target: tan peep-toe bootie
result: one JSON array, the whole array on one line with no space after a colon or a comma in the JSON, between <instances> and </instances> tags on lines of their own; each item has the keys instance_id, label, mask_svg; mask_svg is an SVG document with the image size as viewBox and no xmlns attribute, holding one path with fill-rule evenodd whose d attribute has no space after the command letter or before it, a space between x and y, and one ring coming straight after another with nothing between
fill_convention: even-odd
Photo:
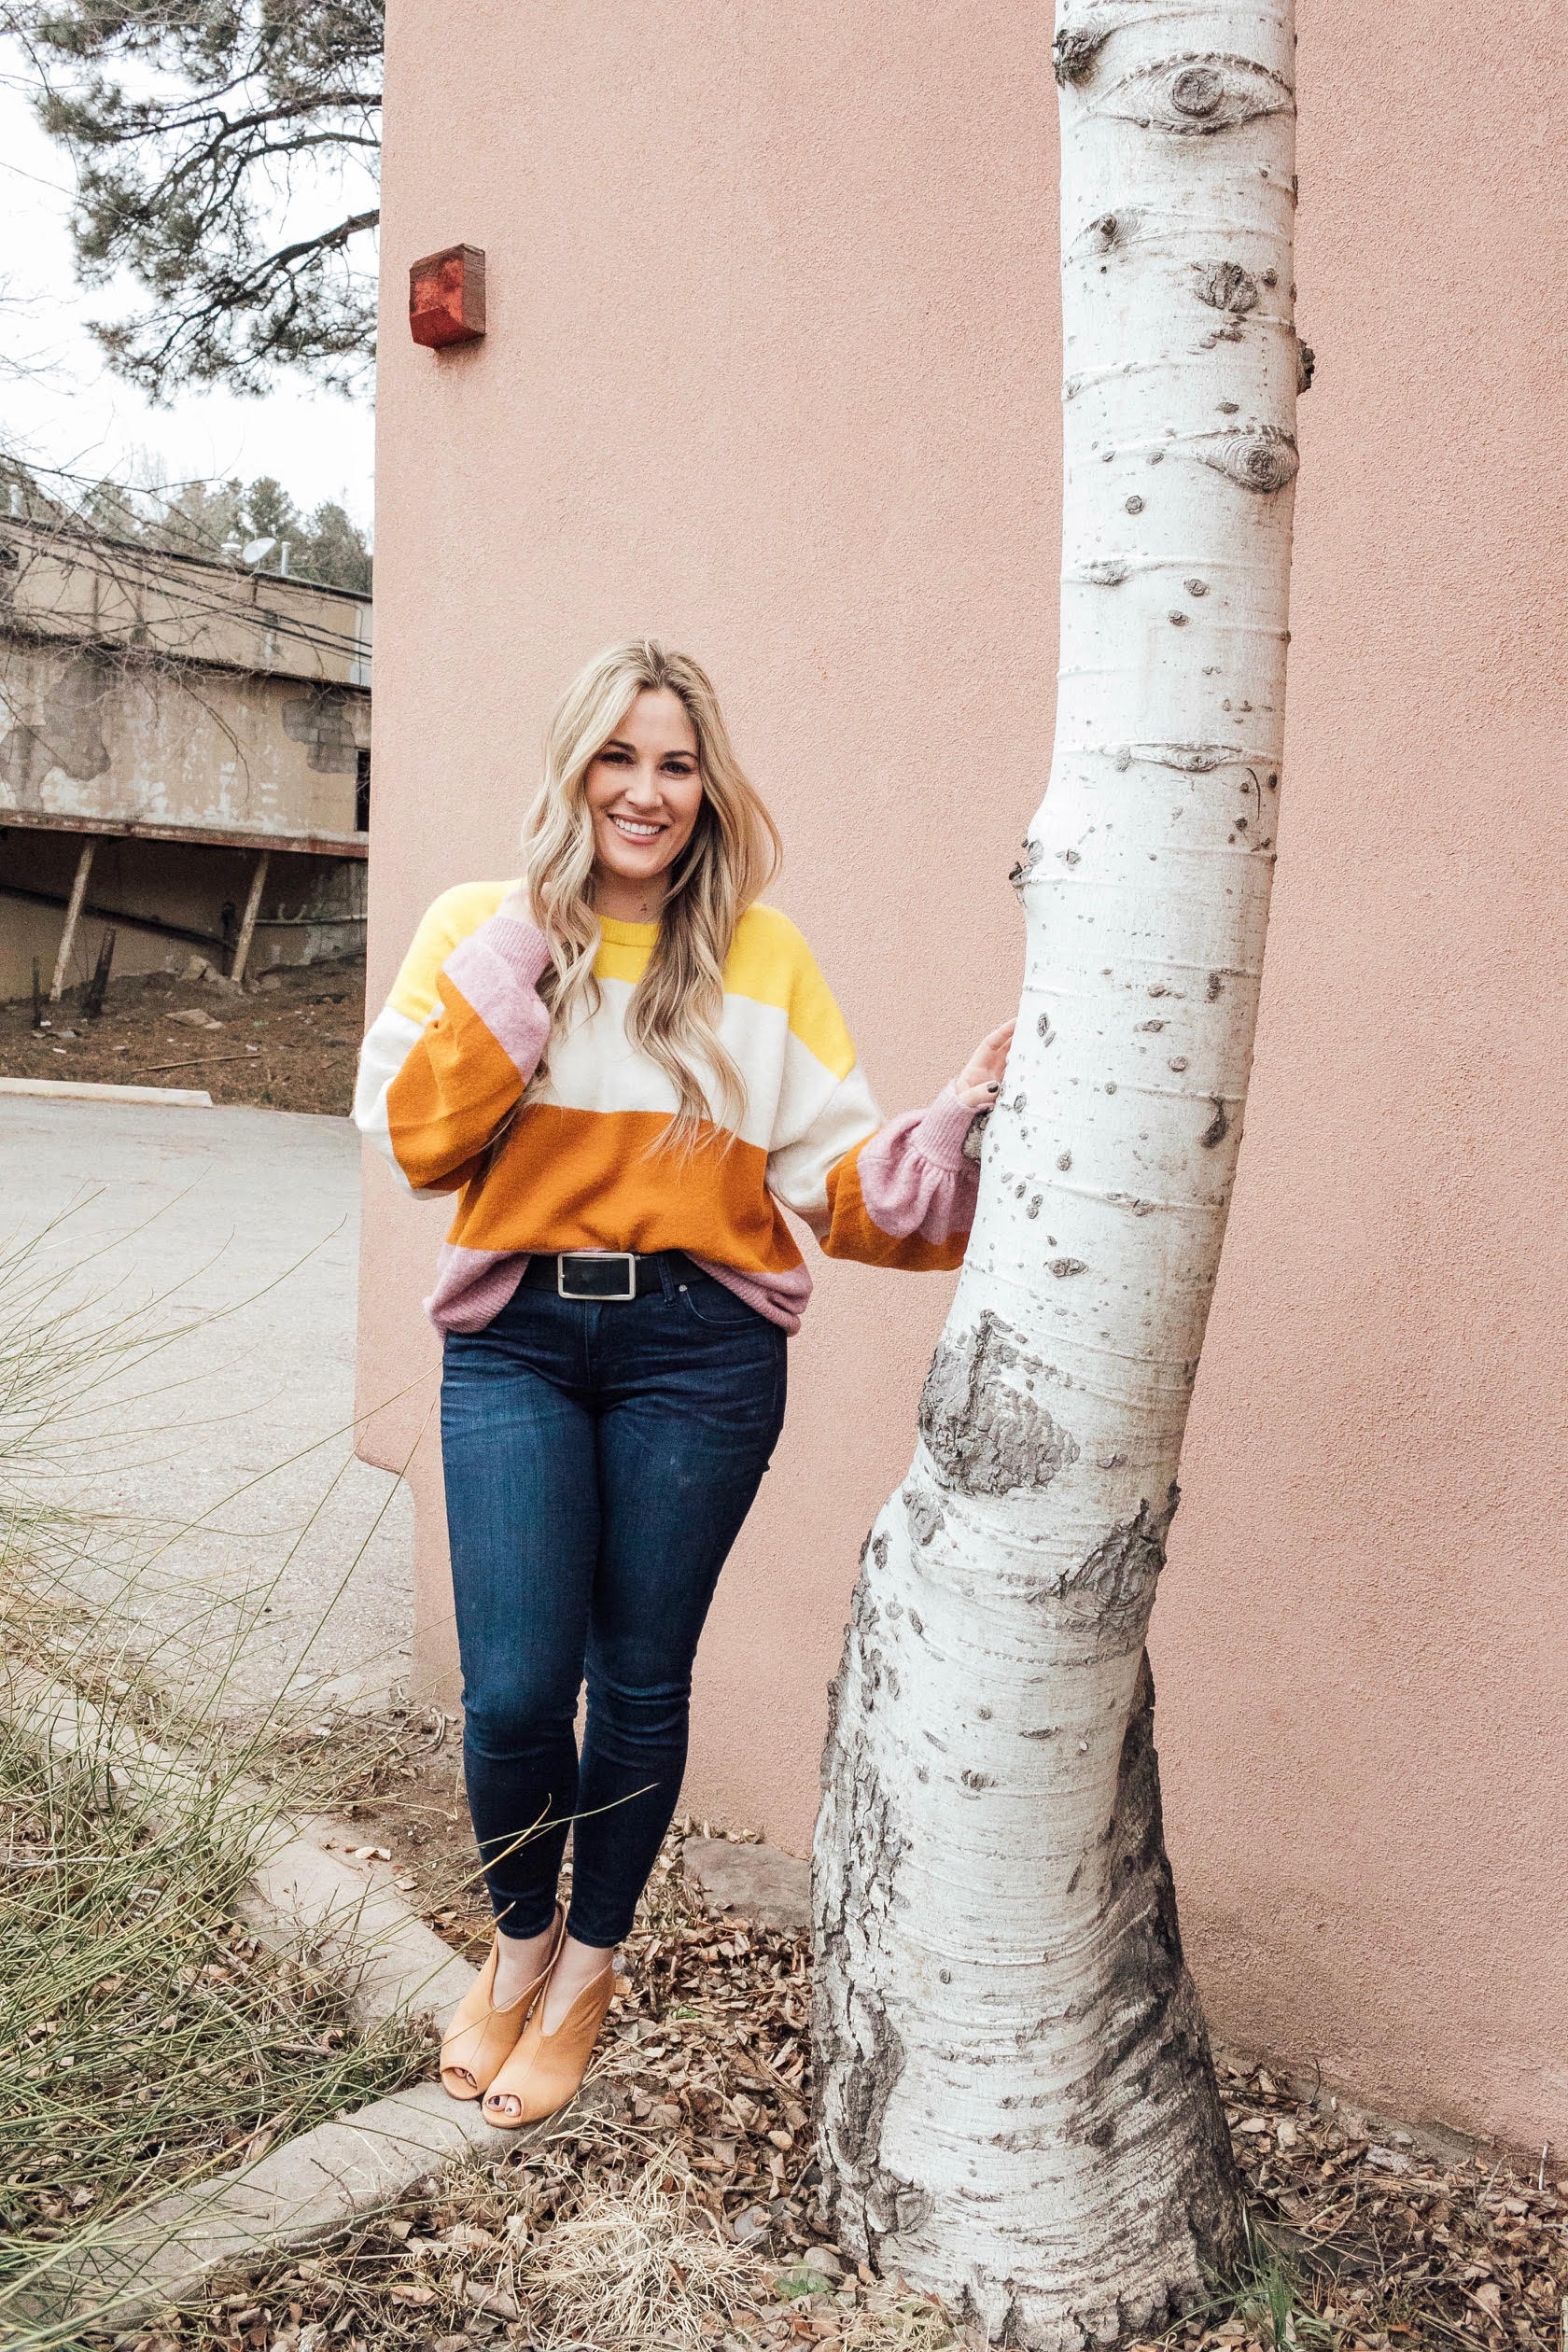
<instances>
[{"instance_id":1,"label":"tan peep-toe bootie","mask_svg":"<svg viewBox=\"0 0 1568 2352\"><path fill-rule=\"evenodd\" d=\"M443 2087L454 2099L467 2101L480 2099L515 2047L548 1981L565 1933L565 1912L557 1904L552 1942L545 1967L513 2002L501 2009L494 2006L493 1994L499 1952L498 1932L478 1979L457 2006L441 2044L441 2077Z\"/></svg>"},{"instance_id":2,"label":"tan peep-toe bootie","mask_svg":"<svg viewBox=\"0 0 1568 2352\"><path fill-rule=\"evenodd\" d=\"M498 2129L514 2129L547 2117L567 2104L580 2088L610 2003L614 1983L613 1960L577 1995L558 2027L547 2034L543 2028L544 1998L538 2002L519 2042L491 2081L483 2106L484 2120ZM498 2111L497 2103L510 2095L519 2101L518 2114Z\"/></svg>"}]
</instances>

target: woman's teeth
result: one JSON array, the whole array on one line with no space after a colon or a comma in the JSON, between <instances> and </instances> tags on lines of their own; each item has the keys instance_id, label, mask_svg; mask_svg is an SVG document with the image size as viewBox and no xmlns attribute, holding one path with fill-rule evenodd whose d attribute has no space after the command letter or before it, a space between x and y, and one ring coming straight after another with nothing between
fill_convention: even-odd
<instances>
[{"instance_id":1,"label":"woman's teeth","mask_svg":"<svg viewBox=\"0 0 1568 2352\"><path fill-rule=\"evenodd\" d=\"M656 838L663 829L661 825L642 823L616 815L611 817L611 821L623 835L634 840L644 841Z\"/></svg>"}]
</instances>

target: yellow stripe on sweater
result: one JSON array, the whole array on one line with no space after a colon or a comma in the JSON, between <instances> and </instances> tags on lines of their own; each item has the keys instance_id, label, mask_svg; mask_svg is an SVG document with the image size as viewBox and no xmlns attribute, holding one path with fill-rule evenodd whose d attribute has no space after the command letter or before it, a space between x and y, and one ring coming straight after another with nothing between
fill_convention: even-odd
<instances>
[{"instance_id":1,"label":"yellow stripe on sweater","mask_svg":"<svg viewBox=\"0 0 1568 2352\"><path fill-rule=\"evenodd\" d=\"M836 1078L843 1079L854 1066L855 1053L845 1024L802 934L787 917L770 907L756 903L740 919L725 968L724 993L784 1009L795 1038ZM387 1000L394 1009L422 1025L437 1008L439 971L458 943L496 913L514 881L461 884L439 896L424 917ZM604 921L595 974L636 986L645 969L658 927Z\"/></svg>"}]
</instances>

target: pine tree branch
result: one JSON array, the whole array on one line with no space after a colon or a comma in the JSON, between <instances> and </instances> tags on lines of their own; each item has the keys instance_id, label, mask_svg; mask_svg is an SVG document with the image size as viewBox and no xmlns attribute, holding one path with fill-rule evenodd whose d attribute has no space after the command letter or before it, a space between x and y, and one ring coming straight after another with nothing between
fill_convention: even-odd
<instances>
[{"instance_id":1,"label":"pine tree branch","mask_svg":"<svg viewBox=\"0 0 1568 2352\"><path fill-rule=\"evenodd\" d=\"M43 127L71 152L78 174L73 228L79 277L90 286L129 272L150 298L136 315L92 327L110 365L160 400L189 383L225 382L239 391L259 391L277 365L295 366L344 389L366 372L373 357L374 273L355 266L347 247L377 226L374 204L346 203L326 228L290 235L301 203L334 193L357 195L377 155L382 0L0 0L0 29L13 33L28 63L30 91ZM134 68L134 94L116 75L121 64Z\"/></svg>"}]
</instances>

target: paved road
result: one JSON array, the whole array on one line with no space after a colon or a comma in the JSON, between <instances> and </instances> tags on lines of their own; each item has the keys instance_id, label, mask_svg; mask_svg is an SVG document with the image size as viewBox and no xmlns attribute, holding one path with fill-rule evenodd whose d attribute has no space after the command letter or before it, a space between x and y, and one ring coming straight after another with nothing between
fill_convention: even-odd
<instances>
[{"instance_id":1,"label":"paved road","mask_svg":"<svg viewBox=\"0 0 1568 2352\"><path fill-rule=\"evenodd\" d=\"M401 1483L353 1456L351 1429L358 1203L358 1141L348 1121L243 1108L195 1108L0 1096L0 1337L71 1307L53 1351L97 1333L38 1430L33 1488L77 1514L69 1575L77 1589L126 1608L172 1684L190 1678L203 1693L222 1684L226 1709L245 1710L285 1688L309 1705L381 1700L407 1671L413 1515ZM6 1428L0 1405L0 1475Z\"/></svg>"}]
</instances>

